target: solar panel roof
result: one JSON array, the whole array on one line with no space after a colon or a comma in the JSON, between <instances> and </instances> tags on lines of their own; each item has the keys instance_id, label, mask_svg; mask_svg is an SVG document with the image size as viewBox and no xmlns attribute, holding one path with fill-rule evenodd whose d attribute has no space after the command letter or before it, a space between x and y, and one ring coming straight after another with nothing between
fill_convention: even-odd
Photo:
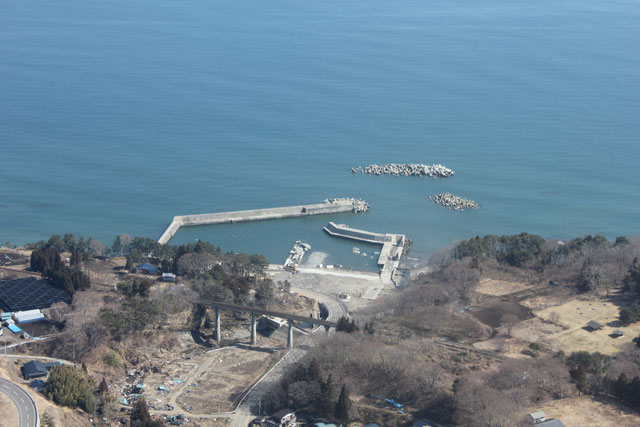
<instances>
[{"instance_id":1,"label":"solar panel roof","mask_svg":"<svg viewBox=\"0 0 640 427\"><path fill-rule=\"evenodd\" d=\"M63 301L71 304L72 297L63 290L58 288L48 279L40 279L33 277L28 277L0 282L0 308L6 311L21 311L35 309L46 308L57 302Z\"/></svg>"}]
</instances>

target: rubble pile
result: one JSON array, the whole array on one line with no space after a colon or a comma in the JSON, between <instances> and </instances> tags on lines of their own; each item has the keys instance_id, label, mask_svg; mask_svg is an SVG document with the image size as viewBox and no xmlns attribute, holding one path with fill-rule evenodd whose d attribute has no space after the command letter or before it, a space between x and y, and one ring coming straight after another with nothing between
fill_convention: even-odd
<instances>
[{"instance_id":1,"label":"rubble pile","mask_svg":"<svg viewBox=\"0 0 640 427\"><path fill-rule=\"evenodd\" d=\"M454 171L442 165L438 164L429 165L423 164L397 164L393 163L391 164L382 165L372 164L364 167L360 166L351 169L351 173L361 173L379 175L406 176L422 176L438 178L439 177L449 177L455 175Z\"/></svg>"},{"instance_id":2,"label":"rubble pile","mask_svg":"<svg viewBox=\"0 0 640 427\"><path fill-rule=\"evenodd\" d=\"M428 199L439 205L446 207L450 209L458 210L471 209L477 209L481 206L479 204L472 200L456 196L449 193L444 193L431 196Z\"/></svg>"},{"instance_id":3,"label":"rubble pile","mask_svg":"<svg viewBox=\"0 0 640 427\"><path fill-rule=\"evenodd\" d=\"M369 212L370 208L369 204L365 201L360 199L352 198L331 198L329 199L325 199L323 202L327 204L334 204L341 203L347 201L352 203L352 212L357 213Z\"/></svg>"}]
</instances>

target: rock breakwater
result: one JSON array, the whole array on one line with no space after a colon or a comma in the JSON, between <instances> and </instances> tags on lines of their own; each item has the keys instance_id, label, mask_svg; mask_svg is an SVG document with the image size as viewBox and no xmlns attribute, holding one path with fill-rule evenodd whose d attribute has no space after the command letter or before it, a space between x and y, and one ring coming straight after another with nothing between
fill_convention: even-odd
<instances>
[{"instance_id":1,"label":"rock breakwater","mask_svg":"<svg viewBox=\"0 0 640 427\"><path fill-rule=\"evenodd\" d=\"M330 198L323 201L326 204L339 204L345 202L351 202L352 206L352 212L357 213L369 212L370 208L369 204L365 201L360 199L352 198Z\"/></svg>"},{"instance_id":2,"label":"rock breakwater","mask_svg":"<svg viewBox=\"0 0 640 427\"><path fill-rule=\"evenodd\" d=\"M394 163L382 165L372 164L364 167L360 166L351 169L351 173L359 173L378 175L405 176L412 176L441 177L449 177L455 174L453 170L439 164L428 165L424 164L397 164Z\"/></svg>"},{"instance_id":3,"label":"rock breakwater","mask_svg":"<svg viewBox=\"0 0 640 427\"><path fill-rule=\"evenodd\" d=\"M434 195L427 198L437 204L453 210L477 209L481 206L479 204L472 200L456 196L449 193L444 193L440 194Z\"/></svg>"}]
</instances>

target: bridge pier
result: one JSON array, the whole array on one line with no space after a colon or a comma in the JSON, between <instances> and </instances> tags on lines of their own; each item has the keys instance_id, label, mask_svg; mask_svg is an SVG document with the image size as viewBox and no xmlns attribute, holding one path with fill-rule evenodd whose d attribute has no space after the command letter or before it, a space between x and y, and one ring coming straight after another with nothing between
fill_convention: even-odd
<instances>
[{"instance_id":1,"label":"bridge pier","mask_svg":"<svg viewBox=\"0 0 640 427\"><path fill-rule=\"evenodd\" d=\"M255 345L257 341L257 330L256 319L256 315L255 313L251 313L251 345Z\"/></svg>"},{"instance_id":2,"label":"bridge pier","mask_svg":"<svg viewBox=\"0 0 640 427\"><path fill-rule=\"evenodd\" d=\"M287 347L289 348L293 348L293 321L292 319L288 319L288 334Z\"/></svg>"},{"instance_id":3,"label":"bridge pier","mask_svg":"<svg viewBox=\"0 0 640 427\"><path fill-rule=\"evenodd\" d=\"M221 340L221 334L220 315L220 311L219 307L215 307L215 337L218 344L220 344Z\"/></svg>"}]
</instances>

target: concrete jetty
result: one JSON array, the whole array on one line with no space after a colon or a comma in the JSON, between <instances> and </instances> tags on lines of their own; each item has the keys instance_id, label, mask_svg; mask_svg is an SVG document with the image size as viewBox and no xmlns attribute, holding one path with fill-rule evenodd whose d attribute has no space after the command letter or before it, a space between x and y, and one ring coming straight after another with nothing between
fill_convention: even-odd
<instances>
[{"instance_id":1,"label":"concrete jetty","mask_svg":"<svg viewBox=\"0 0 640 427\"><path fill-rule=\"evenodd\" d=\"M175 216L170 224L158 239L158 243L163 244L167 244L182 226L191 226L253 221L307 216L310 215L329 214L345 212L355 212L353 213L365 212L369 210L369 205L365 202L361 200L352 198L336 198L332 199L327 199L322 203L305 205L238 211L213 213L193 215Z\"/></svg>"},{"instance_id":2,"label":"concrete jetty","mask_svg":"<svg viewBox=\"0 0 640 427\"><path fill-rule=\"evenodd\" d=\"M380 278L384 283L393 283L393 275L398 267L403 250L406 243L406 236L401 234L383 234L352 228L344 224L336 224L330 221L327 226L323 227L324 231L332 236L345 238L369 243L383 245L377 263L381 267Z\"/></svg>"}]
</instances>

